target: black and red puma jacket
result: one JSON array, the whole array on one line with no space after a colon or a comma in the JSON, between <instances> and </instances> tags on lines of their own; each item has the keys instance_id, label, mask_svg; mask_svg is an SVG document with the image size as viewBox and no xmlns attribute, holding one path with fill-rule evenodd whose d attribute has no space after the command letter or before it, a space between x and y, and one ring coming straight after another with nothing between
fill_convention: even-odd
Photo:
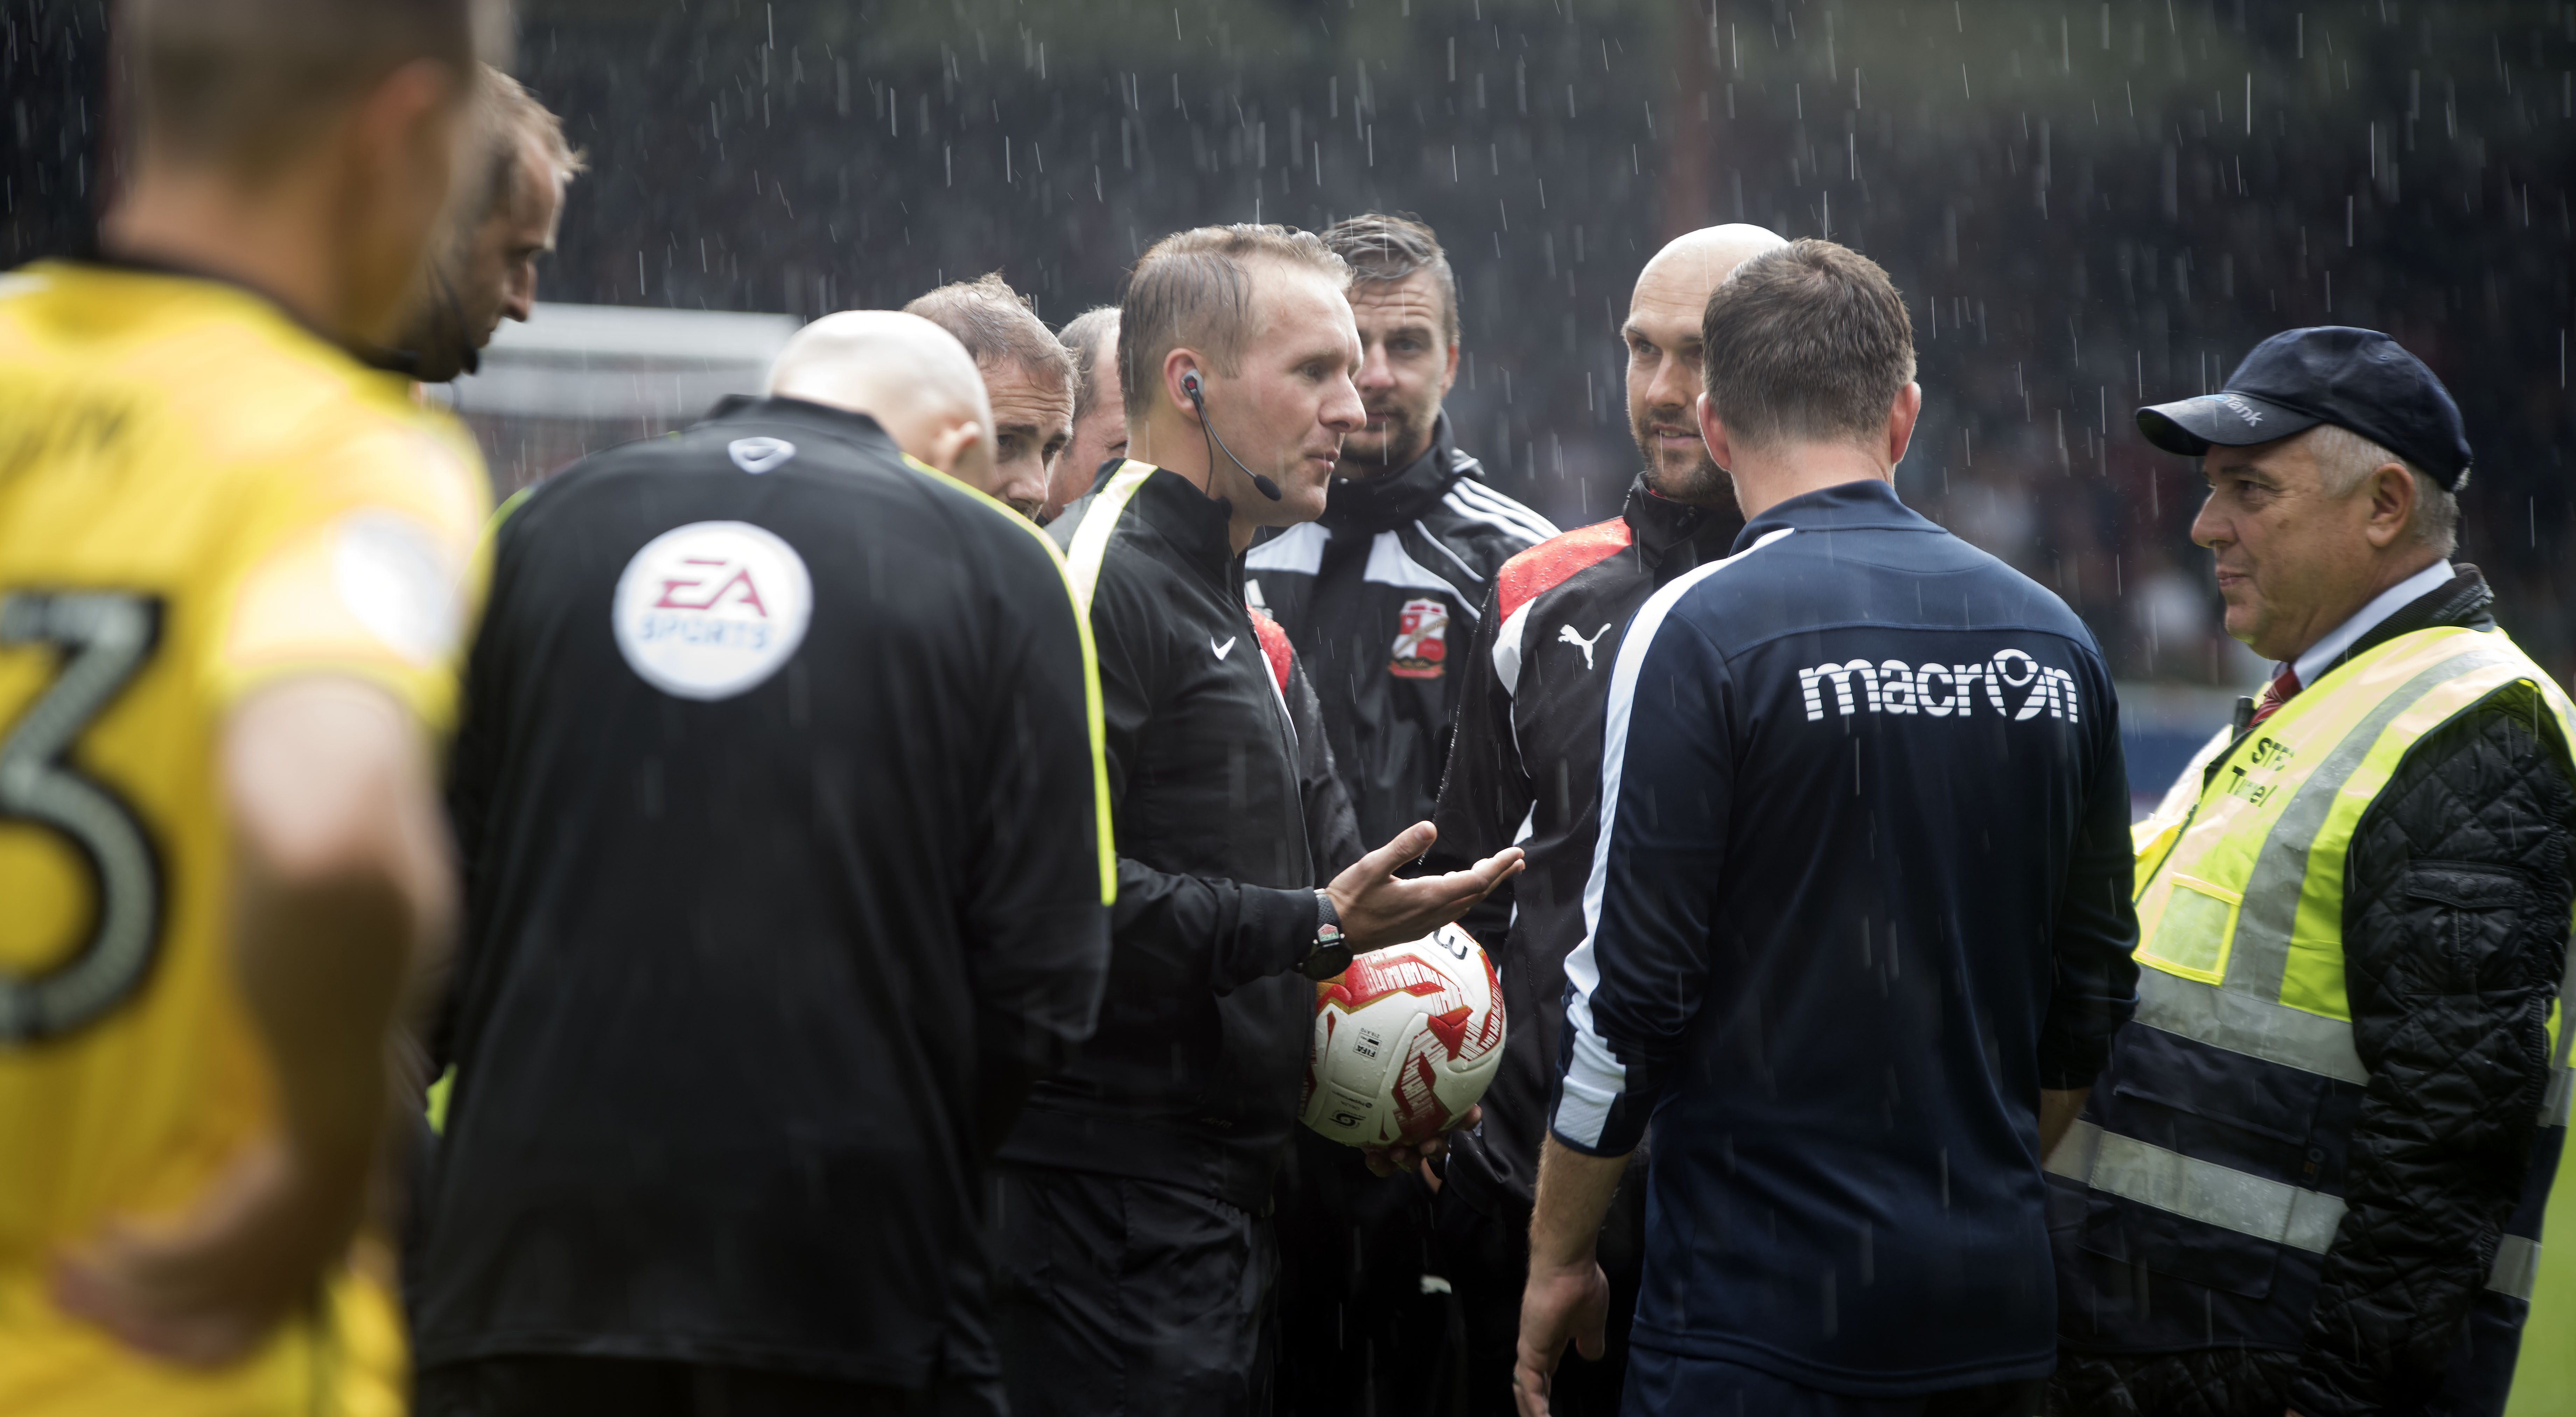
<instances>
[{"instance_id":1,"label":"black and red puma jacket","mask_svg":"<svg viewBox=\"0 0 2576 1417\"><path fill-rule=\"evenodd\" d=\"M1370 478L1336 479L1321 519L1268 533L1253 545L1245 562L1245 599L1283 625L1320 700L1334 762L1352 800L1362 841L1372 849L1432 813L1464 682L1458 668L1502 562L1558 532L1539 514L1483 484L1478 460L1454 448L1444 413L1425 452L1407 466Z\"/></svg>"},{"instance_id":2,"label":"black and red puma jacket","mask_svg":"<svg viewBox=\"0 0 2576 1417\"><path fill-rule=\"evenodd\" d=\"M1610 675L1628 619L1666 581L1726 555L1743 522L1734 512L1686 505L1651 493L1640 478L1629 490L1621 517L1561 534L1508 559L1495 577L1469 653L1453 665L1461 697L1455 735L1434 818L1440 835L1426 865L1433 871L1458 870L1510 844L1524 848L1527 869L1462 922L1481 941L1503 940L1500 967L1509 1026L1502 1065L1483 1100L1484 1118L1474 1133L1454 1137L1445 1175L1464 1200L1515 1229L1527 1222L1559 1045L1565 956L1583 939L1582 892L1592 867L1599 802L1603 724Z\"/></svg>"}]
</instances>

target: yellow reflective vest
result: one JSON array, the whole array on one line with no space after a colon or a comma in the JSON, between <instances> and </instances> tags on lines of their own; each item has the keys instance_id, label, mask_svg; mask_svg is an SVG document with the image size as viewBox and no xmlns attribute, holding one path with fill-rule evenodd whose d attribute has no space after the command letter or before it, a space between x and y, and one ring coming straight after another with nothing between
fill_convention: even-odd
<instances>
[{"instance_id":1,"label":"yellow reflective vest","mask_svg":"<svg viewBox=\"0 0 2576 1417\"><path fill-rule=\"evenodd\" d=\"M2155 814L2138 826L2139 1005L2085 1114L2047 1160L2069 1338L2144 1352L2241 1345L2297 1349L2303 1341L2323 1258L2340 1224L2351 1128L2370 1075L2355 1051L2341 947L2347 861L2357 827L2410 752L2437 729L2516 685L2528 686L2558 723L2560 744L2576 742L2576 705L2502 633L2443 626L2398 636L2340 665L2249 733L2214 740ZM2462 1410L2498 1408L2537 1272L2540 1213L2570 1113L2569 1041L2553 1002L2548 1022L2552 1063L2527 1195L2502 1238L2461 1355L2452 1378L2480 1392Z\"/></svg>"}]
</instances>

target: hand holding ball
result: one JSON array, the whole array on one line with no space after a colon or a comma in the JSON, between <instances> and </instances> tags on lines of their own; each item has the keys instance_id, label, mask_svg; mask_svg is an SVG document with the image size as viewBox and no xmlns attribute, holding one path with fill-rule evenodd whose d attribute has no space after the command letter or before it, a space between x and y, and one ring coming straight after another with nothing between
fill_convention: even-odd
<instances>
[{"instance_id":1,"label":"hand holding ball","mask_svg":"<svg viewBox=\"0 0 2576 1417\"><path fill-rule=\"evenodd\" d=\"M1324 1136L1355 1146L1380 1147L1430 1138L1458 1124L1483 1095L1500 1065L1506 1025L1498 977L1490 958L1464 930L1450 924L1421 940L1360 955L1345 972L1318 988L1308 1068L1301 1097L1300 1120Z\"/></svg>"}]
</instances>

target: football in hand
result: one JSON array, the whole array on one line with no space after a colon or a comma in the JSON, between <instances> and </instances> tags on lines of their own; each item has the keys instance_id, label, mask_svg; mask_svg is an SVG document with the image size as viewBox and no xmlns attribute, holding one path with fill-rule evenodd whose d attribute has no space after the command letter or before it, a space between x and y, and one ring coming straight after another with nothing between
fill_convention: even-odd
<instances>
[{"instance_id":1,"label":"football in hand","mask_svg":"<svg viewBox=\"0 0 2576 1417\"><path fill-rule=\"evenodd\" d=\"M1504 1009L1496 970L1484 950L1463 930L1452 924L1421 940L1358 956L1343 974L1318 986L1308 1067L1301 1096L1300 1117L1308 1127L1339 1142L1364 1147L1419 1141L1449 1129L1480 1100L1500 1064L1505 1033Z\"/></svg>"}]
</instances>

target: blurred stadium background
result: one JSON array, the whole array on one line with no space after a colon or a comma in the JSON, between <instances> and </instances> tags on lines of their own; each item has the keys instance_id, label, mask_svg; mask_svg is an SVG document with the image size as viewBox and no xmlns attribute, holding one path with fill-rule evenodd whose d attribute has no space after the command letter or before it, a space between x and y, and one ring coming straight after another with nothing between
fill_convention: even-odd
<instances>
[{"instance_id":1,"label":"blurred stadium background","mask_svg":"<svg viewBox=\"0 0 2576 1417\"><path fill-rule=\"evenodd\" d=\"M2197 469L2145 447L2127 416L2134 404L2211 390L2254 341L2289 325L2344 322L2387 329L2429 361L2462 401L2478 456L2461 551L2496 583L2504 624L2563 679L2576 665L2563 547L2576 527L2566 461L2576 418L2567 390L2576 127L2576 4L2336 0L2303 8L2228 0L1779 0L637 0L533 0L520 6L520 71L588 151L534 324L506 327L484 373L456 390L504 492L595 446L686 422L718 391L745 386L794 323L834 308L896 305L938 282L998 269L1055 324L1115 295L1140 245L1191 223L1261 219L1313 227L1366 208L1415 211L1438 228L1462 278L1468 366L1449 409L1497 484L1567 525L1611 515L1632 470L1615 325L1641 259L1672 233L1736 218L1856 245L1890 269L1915 318L1927 414L1899 481L1908 502L2060 591L2089 619L2125 680L2134 785L2152 794L2263 670L2219 633L2204 555L2188 543ZM0 159L0 264L83 247L114 155L107 11L97 0L0 0L11 143Z\"/></svg>"}]
</instances>

